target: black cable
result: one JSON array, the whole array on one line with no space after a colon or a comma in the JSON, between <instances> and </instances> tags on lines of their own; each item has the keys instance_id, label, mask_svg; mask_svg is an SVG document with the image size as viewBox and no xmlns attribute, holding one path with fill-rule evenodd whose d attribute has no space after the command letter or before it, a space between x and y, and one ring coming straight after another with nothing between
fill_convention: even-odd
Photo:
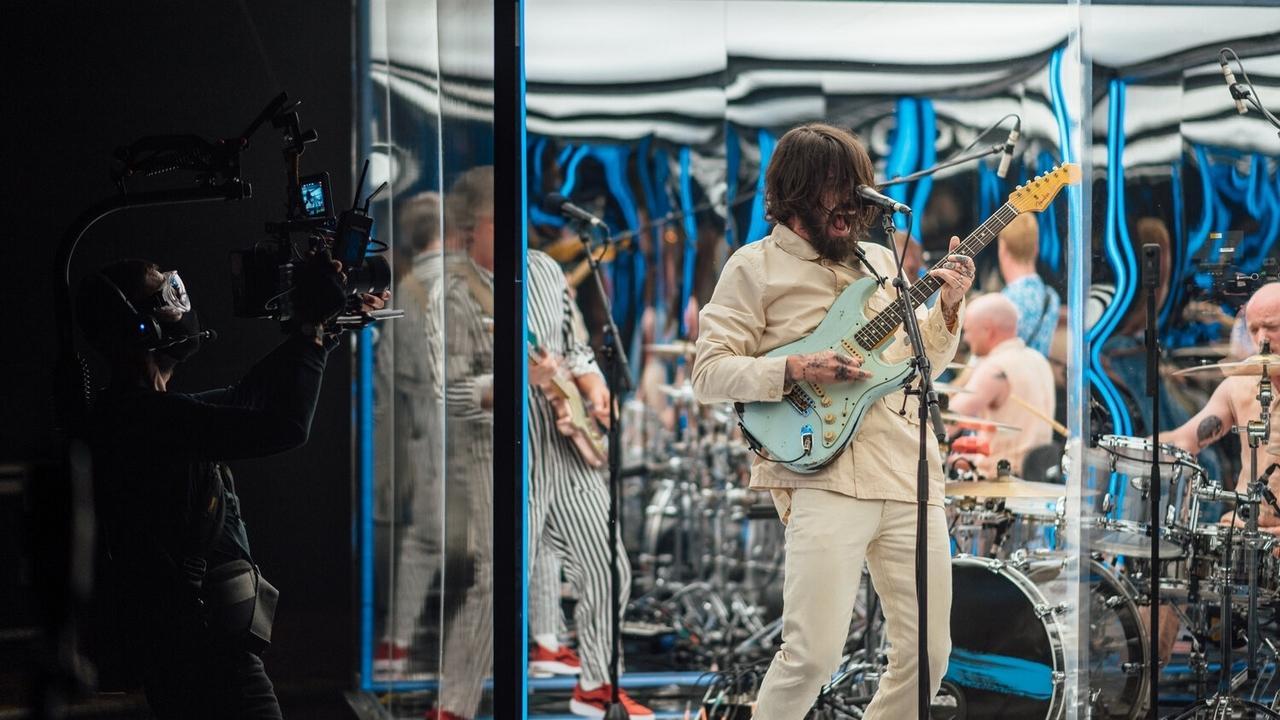
<instances>
[{"instance_id":1,"label":"black cable","mask_svg":"<svg viewBox=\"0 0 1280 720\"><path fill-rule=\"evenodd\" d=\"M1234 58L1244 80L1250 89L1250 93L1242 93L1236 89L1237 82L1230 87L1234 99L1239 92L1240 99L1248 101L1280 132L1280 120L1262 105L1256 89L1243 66L1242 62L1234 50L1229 47L1224 47L1219 53L1219 60L1225 65L1228 52L1232 58Z\"/></svg>"}]
</instances>

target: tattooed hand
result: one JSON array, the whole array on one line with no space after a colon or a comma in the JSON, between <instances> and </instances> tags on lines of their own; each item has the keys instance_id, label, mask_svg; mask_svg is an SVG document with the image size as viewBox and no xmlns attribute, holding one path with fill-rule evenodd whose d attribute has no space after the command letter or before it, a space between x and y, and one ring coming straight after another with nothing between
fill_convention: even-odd
<instances>
[{"instance_id":1,"label":"tattooed hand","mask_svg":"<svg viewBox=\"0 0 1280 720\"><path fill-rule=\"evenodd\" d=\"M837 353L831 349L823 352L788 356L786 362L786 380L790 382L801 381L819 384L826 384L864 379L870 377L870 373L860 368L861 364L860 359Z\"/></svg>"},{"instance_id":2,"label":"tattooed hand","mask_svg":"<svg viewBox=\"0 0 1280 720\"><path fill-rule=\"evenodd\" d=\"M941 263L928 273L943 282L940 295L944 311L950 308L956 310L974 281L975 267L972 258L958 254L951 254ZM948 250L953 253L961 245L958 237L952 236ZM948 328L954 328L953 324L949 321Z\"/></svg>"}]
</instances>

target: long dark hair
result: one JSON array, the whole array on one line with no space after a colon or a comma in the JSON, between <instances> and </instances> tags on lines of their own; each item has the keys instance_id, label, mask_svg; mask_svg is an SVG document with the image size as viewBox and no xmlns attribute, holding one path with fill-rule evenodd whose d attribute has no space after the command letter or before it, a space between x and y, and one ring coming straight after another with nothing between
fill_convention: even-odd
<instances>
[{"instance_id":1,"label":"long dark hair","mask_svg":"<svg viewBox=\"0 0 1280 720\"><path fill-rule=\"evenodd\" d=\"M766 198L767 218L772 222L787 224L795 218L804 218L820 208L824 191L835 191L836 207L848 210L853 239L864 237L879 214L877 209L859 200L856 191L857 185L874 185L874 170L868 154L854 134L847 130L822 123L810 123L790 129L778 142L766 172Z\"/></svg>"}]
</instances>

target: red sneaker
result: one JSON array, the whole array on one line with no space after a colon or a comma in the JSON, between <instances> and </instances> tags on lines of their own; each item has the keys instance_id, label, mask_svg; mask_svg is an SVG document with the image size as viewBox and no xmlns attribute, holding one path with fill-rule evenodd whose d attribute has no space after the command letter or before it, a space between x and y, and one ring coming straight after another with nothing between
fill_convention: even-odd
<instances>
[{"instance_id":1,"label":"red sneaker","mask_svg":"<svg viewBox=\"0 0 1280 720\"><path fill-rule=\"evenodd\" d=\"M573 714L583 717L594 718L604 718L607 707L611 700L612 690L611 685L605 684L589 692L583 690L581 685L576 685L570 705L570 709ZM619 690L619 701L623 706L632 720L655 720L653 711L630 698L625 691Z\"/></svg>"},{"instance_id":2,"label":"red sneaker","mask_svg":"<svg viewBox=\"0 0 1280 720\"><path fill-rule=\"evenodd\" d=\"M425 720L467 720L461 716L456 715L446 710L433 709L427 711L424 716Z\"/></svg>"},{"instance_id":3,"label":"red sneaker","mask_svg":"<svg viewBox=\"0 0 1280 720\"><path fill-rule=\"evenodd\" d=\"M531 671L539 673L546 673L554 675L576 675L580 673L580 661L576 653L567 646L561 646L552 652L535 642L529 665Z\"/></svg>"},{"instance_id":4,"label":"red sneaker","mask_svg":"<svg viewBox=\"0 0 1280 720\"><path fill-rule=\"evenodd\" d=\"M373 660L373 672L375 680L385 680L398 679L404 676L408 668L409 648L383 640L375 649Z\"/></svg>"}]
</instances>

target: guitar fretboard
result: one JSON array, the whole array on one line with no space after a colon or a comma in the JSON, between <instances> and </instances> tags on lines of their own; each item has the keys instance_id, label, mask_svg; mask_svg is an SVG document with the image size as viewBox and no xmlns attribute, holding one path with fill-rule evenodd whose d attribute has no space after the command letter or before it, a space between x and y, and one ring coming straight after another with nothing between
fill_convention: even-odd
<instances>
[{"instance_id":1,"label":"guitar fretboard","mask_svg":"<svg viewBox=\"0 0 1280 720\"><path fill-rule=\"evenodd\" d=\"M973 257L990 243L1006 225L1019 214L1010 202L1005 204L965 238L953 253ZM875 316L855 334L855 339L863 348L874 348L894 333L903 321L901 304L895 300L894 304ZM908 299L912 311L941 288L944 281L932 275L927 275L909 288ZM933 267L940 268L945 258Z\"/></svg>"}]
</instances>

